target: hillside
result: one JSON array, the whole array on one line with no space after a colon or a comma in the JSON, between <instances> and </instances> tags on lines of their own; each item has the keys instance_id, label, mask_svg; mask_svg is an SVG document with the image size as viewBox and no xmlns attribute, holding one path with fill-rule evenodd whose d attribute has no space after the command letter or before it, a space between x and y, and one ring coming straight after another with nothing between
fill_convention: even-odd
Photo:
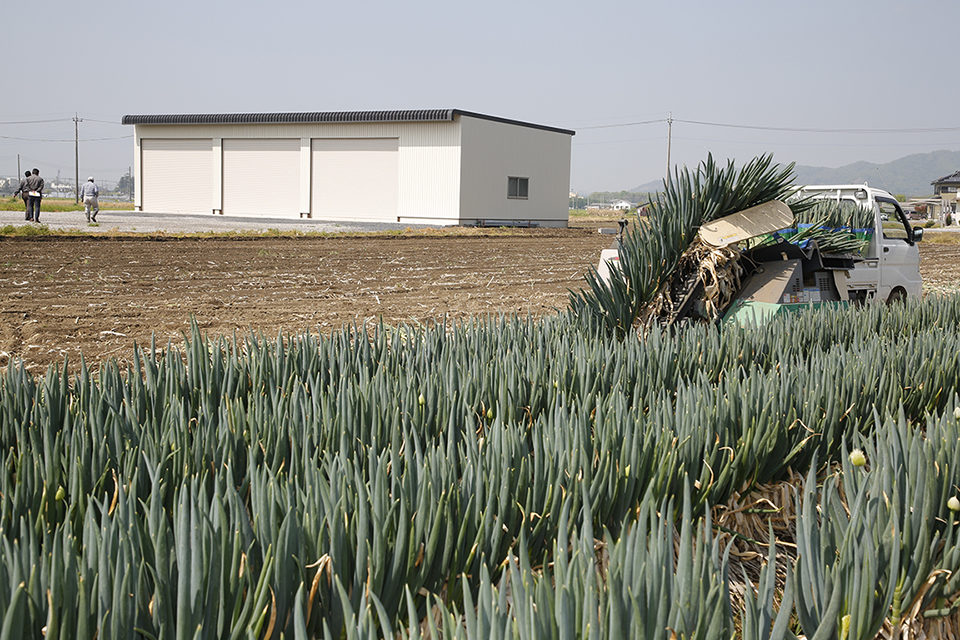
<instances>
[{"instance_id":1,"label":"hillside","mask_svg":"<svg viewBox=\"0 0 960 640\"><path fill-rule=\"evenodd\" d=\"M931 181L960 169L960 151L940 151L909 155L887 163L881 164L862 161L834 168L799 165L796 168L797 182L803 184L867 183L873 186L882 188L894 194L904 194L908 196L924 196L932 194ZM630 191L657 191L661 186L661 180L656 180L634 188Z\"/></svg>"}]
</instances>

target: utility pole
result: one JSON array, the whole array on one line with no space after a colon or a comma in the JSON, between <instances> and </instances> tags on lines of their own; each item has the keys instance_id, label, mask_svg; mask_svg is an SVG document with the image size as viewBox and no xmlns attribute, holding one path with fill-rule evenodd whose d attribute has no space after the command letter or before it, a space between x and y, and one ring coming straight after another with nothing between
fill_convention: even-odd
<instances>
[{"instance_id":1,"label":"utility pole","mask_svg":"<svg viewBox=\"0 0 960 640\"><path fill-rule=\"evenodd\" d=\"M79 205L79 166L78 143L78 124L81 120L75 112L75 116L73 119L75 126L75 198L75 202Z\"/></svg>"},{"instance_id":2,"label":"utility pole","mask_svg":"<svg viewBox=\"0 0 960 640\"><path fill-rule=\"evenodd\" d=\"M672 124L673 120L672 116L672 112L670 112L667 119L668 127L668 137L667 160L666 182L669 186L671 179L671 157L672 135Z\"/></svg>"},{"instance_id":3,"label":"utility pole","mask_svg":"<svg viewBox=\"0 0 960 640\"><path fill-rule=\"evenodd\" d=\"M18 165L17 174L18 179L21 178L22 174L21 169L21 164L20 155L18 152L17 157L17 161Z\"/></svg>"}]
</instances>

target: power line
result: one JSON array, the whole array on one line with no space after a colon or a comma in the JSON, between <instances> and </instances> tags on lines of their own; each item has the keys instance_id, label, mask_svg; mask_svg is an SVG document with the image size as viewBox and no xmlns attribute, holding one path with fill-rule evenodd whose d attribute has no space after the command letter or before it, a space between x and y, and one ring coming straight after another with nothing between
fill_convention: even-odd
<instances>
[{"instance_id":1,"label":"power line","mask_svg":"<svg viewBox=\"0 0 960 640\"><path fill-rule=\"evenodd\" d=\"M94 122L122 126L126 126L119 122L115 121L103 120L88 118L84 118L84 121L90 122Z\"/></svg>"},{"instance_id":2,"label":"power line","mask_svg":"<svg viewBox=\"0 0 960 640\"><path fill-rule=\"evenodd\" d=\"M960 131L960 126L952 127L897 128L816 128L782 127L750 125L678 119L674 119L678 122L689 124L729 128L770 131L805 133L838 133L861 134L910 133L928 133Z\"/></svg>"},{"instance_id":3,"label":"power line","mask_svg":"<svg viewBox=\"0 0 960 640\"><path fill-rule=\"evenodd\" d=\"M952 139L940 139L934 142L886 142L882 143L860 142L818 142L784 141L773 142L768 139L757 140L691 137L685 136L674 136L674 140L681 140L685 142L720 143L734 145L764 145L775 144L779 146L792 147L839 148L894 147L945 148L960 145L960 140ZM603 144L604 142L580 144ZM634 140L638 142L651 140Z\"/></svg>"},{"instance_id":4,"label":"power line","mask_svg":"<svg viewBox=\"0 0 960 640\"><path fill-rule=\"evenodd\" d=\"M587 141L573 140L572 145L576 147L583 146L601 145L610 144L622 144L658 141L662 140L662 136L658 136L654 137L635 138L611 140ZM680 139L675 136L674 139Z\"/></svg>"},{"instance_id":5,"label":"power line","mask_svg":"<svg viewBox=\"0 0 960 640\"><path fill-rule=\"evenodd\" d=\"M80 139L81 142L100 141L117 140L134 138L133 134L128 134L128 135L112 137L92 138L84 139Z\"/></svg>"},{"instance_id":6,"label":"power line","mask_svg":"<svg viewBox=\"0 0 960 640\"><path fill-rule=\"evenodd\" d=\"M653 124L666 123L668 119L657 119L655 120L651 120L634 122L599 125L580 127L577 129L595 129L610 128L632 126L648 125Z\"/></svg>"},{"instance_id":7,"label":"power line","mask_svg":"<svg viewBox=\"0 0 960 640\"><path fill-rule=\"evenodd\" d=\"M41 142L74 142L74 139L54 139L28 138L8 136L0 136L0 139L14 140L18 141Z\"/></svg>"},{"instance_id":8,"label":"power line","mask_svg":"<svg viewBox=\"0 0 960 640\"><path fill-rule=\"evenodd\" d=\"M39 120L17 121L0 121L0 125L8 125L31 124L48 123L65 122L69 122L72 120L68 118L69 119L53 119Z\"/></svg>"},{"instance_id":9,"label":"power line","mask_svg":"<svg viewBox=\"0 0 960 640\"><path fill-rule=\"evenodd\" d=\"M672 118L673 122L696 125L750 130L798 133L851 134L895 134L960 132L960 126L944 127L914 127L892 128L827 128L772 126L741 124ZM658 119L632 122L612 123L608 124L579 127L578 130L614 128L669 123L671 118Z\"/></svg>"},{"instance_id":10,"label":"power line","mask_svg":"<svg viewBox=\"0 0 960 640\"><path fill-rule=\"evenodd\" d=\"M0 136L0 139L35 142L50 142L63 143L67 142L72 143L76 141L73 139L51 139L29 138L6 136ZM133 137L133 134L123 136L98 138L80 139L81 142L100 141L128 139Z\"/></svg>"},{"instance_id":11,"label":"power line","mask_svg":"<svg viewBox=\"0 0 960 640\"><path fill-rule=\"evenodd\" d=\"M72 122L72 118L61 118L59 119L24 120L22 121L0 121L0 125L40 124L47 123ZM115 120L105 120L89 118L83 118L84 121L123 126L122 123Z\"/></svg>"}]
</instances>

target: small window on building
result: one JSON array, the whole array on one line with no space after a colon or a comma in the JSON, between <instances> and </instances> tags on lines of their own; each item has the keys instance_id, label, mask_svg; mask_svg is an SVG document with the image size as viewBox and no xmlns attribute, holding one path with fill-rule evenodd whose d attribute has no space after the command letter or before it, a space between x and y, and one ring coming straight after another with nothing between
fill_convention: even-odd
<instances>
[{"instance_id":1,"label":"small window on building","mask_svg":"<svg viewBox=\"0 0 960 640\"><path fill-rule=\"evenodd\" d=\"M511 199L528 199L528 190L529 178L523 177L508 177L508 190L507 197Z\"/></svg>"}]
</instances>

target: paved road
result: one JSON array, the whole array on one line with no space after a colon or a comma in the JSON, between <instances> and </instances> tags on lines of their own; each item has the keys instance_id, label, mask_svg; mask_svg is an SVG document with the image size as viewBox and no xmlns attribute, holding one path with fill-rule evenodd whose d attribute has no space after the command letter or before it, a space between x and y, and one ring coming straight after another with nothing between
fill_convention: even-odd
<instances>
[{"instance_id":1,"label":"paved road","mask_svg":"<svg viewBox=\"0 0 960 640\"><path fill-rule=\"evenodd\" d=\"M317 232L370 232L416 228L428 228L432 225L389 223L329 221L308 219L255 218L207 215L162 214L127 211L103 211L98 214L99 225L87 225L83 211L59 212L41 212L41 223L53 230L82 230L90 233L121 232L133 232L150 233L158 232L179 233L279 230L284 231ZM0 226L30 224L23 221L23 211L0 211ZM929 231L960 233L960 226L931 229Z\"/></svg>"},{"instance_id":2,"label":"paved road","mask_svg":"<svg viewBox=\"0 0 960 640\"><path fill-rule=\"evenodd\" d=\"M40 223L54 230L81 230L93 233L119 232L138 232L149 233L156 232L179 233L280 230L285 231L318 232L366 232L428 227L425 225L326 221L310 219L284 219L235 217L145 213L129 211L102 211L98 215L98 225L88 225L82 211L64 212L41 212ZM31 224L24 221L23 212L11 211L0 211L0 226Z\"/></svg>"}]
</instances>

